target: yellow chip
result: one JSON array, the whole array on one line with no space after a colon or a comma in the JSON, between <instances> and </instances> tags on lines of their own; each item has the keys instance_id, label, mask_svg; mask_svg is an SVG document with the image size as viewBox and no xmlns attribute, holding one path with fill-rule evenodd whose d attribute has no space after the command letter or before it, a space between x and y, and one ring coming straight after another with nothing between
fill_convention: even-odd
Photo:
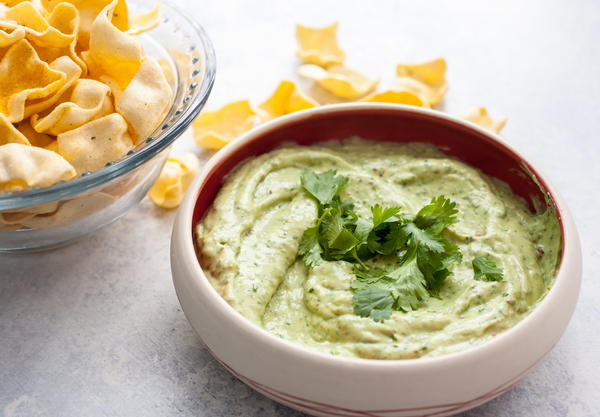
<instances>
[{"instance_id":1,"label":"yellow chip","mask_svg":"<svg viewBox=\"0 0 600 417\"><path fill-rule=\"evenodd\" d=\"M368 102L378 102L389 103L404 104L423 107L429 107L428 103L424 102L420 97L413 93L409 91L396 91L391 90L387 91L373 94L364 99L363 101Z\"/></svg>"},{"instance_id":2,"label":"yellow chip","mask_svg":"<svg viewBox=\"0 0 600 417\"><path fill-rule=\"evenodd\" d=\"M76 174L75 169L61 156L53 152L42 148L26 145L14 143L11 143L0 146L0 192L19 192L34 187L46 187L54 184L62 180L71 180Z\"/></svg>"},{"instance_id":3,"label":"yellow chip","mask_svg":"<svg viewBox=\"0 0 600 417\"><path fill-rule=\"evenodd\" d=\"M41 147L48 149L47 146L56 140L52 137L43 133L36 132L32 127L30 119L26 119L18 123L16 127L28 140L31 145Z\"/></svg>"},{"instance_id":4,"label":"yellow chip","mask_svg":"<svg viewBox=\"0 0 600 417\"><path fill-rule=\"evenodd\" d=\"M160 66L162 71L169 86L171 86L171 90L175 86L177 81L177 77L174 69L171 63L168 59L164 58L158 58L157 61Z\"/></svg>"},{"instance_id":5,"label":"yellow chip","mask_svg":"<svg viewBox=\"0 0 600 417\"><path fill-rule=\"evenodd\" d=\"M43 146L43 148L48 150L54 152L58 153L58 141L55 139L48 144L49 145Z\"/></svg>"},{"instance_id":6,"label":"yellow chip","mask_svg":"<svg viewBox=\"0 0 600 417\"><path fill-rule=\"evenodd\" d=\"M37 215L42 215L46 216L56 211L59 205L57 201L51 201L53 202L44 203L33 206L30 206L15 210L16 211L8 211L0 212L0 223L8 224L13 225L15 224L20 225L23 220L29 219Z\"/></svg>"},{"instance_id":7,"label":"yellow chip","mask_svg":"<svg viewBox=\"0 0 600 417\"><path fill-rule=\"evenodd\" d=\"M93 23L97 16L108 6L114 1L112 0L41 0L41 2L47 10L52 10L64 1L72 4L78 9L80 18L78 41L79 49L88 49L90 35ZM111 23L117 28L122 31L128 30L129 26L128 19L129 19L127 7L125 0L118 0L114 6L114 10L111 17Z\"/></svg>"},{"instance_id":8,"label":"yellow chip","mask_svg":"<svg viewBox=\"0 0 600 417\"><path fill-rule=\"evenodd\" d=\"M474 108L469 111L462 116L462 118L469 121L479 125L496 133L499 133L507 123L507 117L501 117L497 120L493 120L485 107L480 107L478 108Z\"/></svg>"},{"instance_id":9,"label":"yellow chip","mask_svg":"<svg viewBox=\"0 0 600 417\"><path fill-rule=\"evenodd\" d=\"M98 211L111 204L115 201L114 197L108 194L101 192L95 192L92 194L84 195L80 195L72 199L61 202L56 211L46 215L38 215L20 220L20 224L27 227L37 229L44 228L57 227L72 223L89 215Z\"/></svg>"},{"instance_id":10,"label":"yellow chip","mask_svg":"<svg viewBox=\"0 0 600 417\"><path fill-rule=\"evenodd\" d=\"M199 168L199 163L198 158L193 154L187 153L179 158L170 156L167 160L157 179L147 194L155 204L161 207L168 208L175 208L180 204L188 187L198 172Z\"/></svg>"},{"instance_id":11,"label":"yellow chip","mask_svg":"<svg viewBox=\"0 0 600 417\"><path fill-rule=\"evenodd\" d=\"M160 5L158 2L153 9L148 12L133 16L129 17L129 27L126 33L130 35L138 35L145 32L153 29L159 25L160 21Z\"/></svg>"},{"instance_id":12,"label":"yellow chip","mask_svg":"<svg viewBox=\"0 0 600 417\"><path fill-rule=\"evenodd\" d=\"M0 48L5 48L24 38L25 36L25 31L21 26L16 28L6 28L0 29Z\"/></svg>"},{"instance_id":13,"label":"yellow chip","mask_svg":"<svg viewBox=\"0 0 600 417\"><path fill-rule=\"evenodd\" d=\"M117 113L113 113L85 124L80 127L61 134L57 136L59 154L72 164L78 173L91 172L101 168L107 163L120 159L133 147L133 143L127 131L128 127L122 116Z\"/></svg>"},{"instance_id":14,"label":"yellow chip","mask_svg":"<svg viewBox=\"0 0 600 417\"><path fill-rule=\"evenodd\" d=\"M346 66L335 66L324 69L316 65L307 64L299 67L298 72L301 76L314 80L321 86L338 97L346 99L355 99L363 96L373 90L378 83L378 79L370 78L357 70Z\"/></svg>"},{"instance_id":15,"label":"yellow chip","mask_svg":"<svg viewBox=\"0 0 600 417\"><path fill-rule=\"evenodd\" d=\"M279 85L271 97L258 106L262 117L265 121L297 111L318 106L317 102L301 93L294 82L288 80L284 80Z\"/></svg>"},{"instance_id":16,"label":"yellow chip","mask_svg":"<svg viewBox=\"0 0 600 417\"><path fill-rule=\"evenodd\" d=\"M63 72L54 70L46 63L40 60L34 49L26 40L22 39L10 47L0 62L0 112L7 116L8 121L17 122L24 118L24 110L26 101L32 99L43 99L55 92L65 83L66 76Z\"/></svg>"},{"instance_id":17,"label":"yellow chip","mask_svg":"<svg viewBox=\"0 0 600 417\"><path fill-rule=\"evenodd\" d=\"M89 43L89 57L94 63L93 68L100 73L106 75L115 81L121 89L125 89L129 83L137 73L142 63L144 57L142 48L140 44L137 40L123 32L111 22L118 4L118 0L114 0L100 12L92 24L91 29Z\"/></svg>"},{"instance_id":18,"label":"yellow chip","mask_svg":"<svg viewBox=\"0 0 600 417\"><path fill-rule=\"evenodd\" d=\"M47 112L40 114L36 114L31 117L31 123L36 132L44 132L56 136L62 133L76 128L96 118L101 117L113 112L111 98L109 97L110 89L107 85L95 80L87 79L79 79L73 87L67 101L65 100Z\"/></svg>"},{"instance_id":19,"label":"yellow chip","mask_svg":"<svg viewBox=\"0 0 600 417\"><path fill-rule=\"evenodd\" d=\"M30 206L10 212L0 212L0 224L11 225L16 225L15 230L21 227L23 221L27 221L38 215L42 215L42 217L46 217L56 211L58 207L58 202L54 201L53 202L45 203L34 206Z\"/></svg>"},{"instance_id":20,"label":"yellow chip","mask_svg":"<svg viewBox=\"0 0 600 417\"><path fill-rule=\"evenodd\" d=\"M62 56L50 63L50 68L60 72L63 77L62 85L52 94L42 99L32 100L28 101L23 114L24 118L31 116L33 114L41 112L47 109L56 103L62 96L79 78L82 72L82 68L68 56Z\"/></svg>"},{"instance_id":21,"label":"yellow chip","mask_svg":"<svg viewBox=\"0 0 600 417\"><path fill-rule=\"evenodd\" d=\"M256 113L252 108L248 100L243 100L230 103L217 110L202 112L199 116L193 123L195 141L199 145L207 149L216 150L221 148L243 133L251 129L256 123L258 119Z\"/></svg>"},{"instance_id":22,"label":"yellow chip","mask_svg":"<svg viewBox=\"0 0 600 417\"><path fill-rule=\"evenodd\" d=\"M146 57L139 70L126 88L121 92L115 92L115 109L128 121L136 144L149 137L163 120L171 105L172 91L158 62L152 57Z\"/></svg>"},{"instance_id":23,"label":"yellow chip","mask_svg":"<svg viewBox=\"0 0 600 417\"><path fill-rule=\"evenodd\" d=\"M337 41L337 23L321 28L313 28L301 25L296 25L296 37L298 45L297 55L303 62L322 66L339 65L343 63L345 58L344 52L339 47Z\"/></svg>"},{"instance_id":24,"label":"yellow chip","mask_svg":"<svg viewBox=\"0 0 600 417\"><path fill-rule=\"evenodd\" d=\"M59 3L48 16L44 16L43 12L31 2L21 2L6 10L3 15L3 20L0 21L0 25L4 27L21 27L25 30L27 39L41 47L61 48L69 46L75 39L77 35L78 22L79 16L77 9L73 5L66 3Z\"/></svg>"},{"instance_id":25,"label":"yellow chip","mask_svg":"<svg viewBox=\"0 0 600 417\"><path fill-rule=\"evenodd\" d=\"M179 73L179 82L186 86L191 80L192 75L192 56L188 53L175 49L168 49L169 54L175 63ZM174 83L169 85L175 86Z\"/></svg>"},{"instance_id":26,"label":"yellow chip","mask_svg":"<svg viewBox=\"0 0 600 417\"><path fill-rule=\"evenodd\" d=\"M446 66L446 61L442 57L425 63L411 65L401 64L397 66L396 75L397 75L394 90L399 91L408 91L417 95L432 107L440 103L447 89L447 83L445 78Z\"/></svg>"},{"instance_id":27,"label":"yellow chip","mask_svg":"<svg viewBox=\"0 0 600 417\"><path fill-rule=\"evenodd\" d=\"M30 142L27 137L12 124L4 115L0 113L0 146L9 143L17 143L25 145L30 145Z\"/></svg>"}]
</instances>

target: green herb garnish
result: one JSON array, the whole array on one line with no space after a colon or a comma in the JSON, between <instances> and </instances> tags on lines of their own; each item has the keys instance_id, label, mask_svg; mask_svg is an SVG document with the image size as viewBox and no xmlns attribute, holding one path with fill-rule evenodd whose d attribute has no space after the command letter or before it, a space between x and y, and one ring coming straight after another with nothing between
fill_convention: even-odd
<instances>
[{"instance_id":1,"label":"green herb garnish","mask_svg":"<svg viewBox=\"0 0 600 417\"><path fill-rule=\"evenodd\" d=\"M336 171L331 170L321 173L306 171L301 178L302 187L318 202L318 218L316 225L305 230L299 248L299 253L306 265L314 267L325 261L346 261L354 264L355 280L352 284L354 313L380 322L390 317L393 310L408 312L417 309L422 301L430 296L439 297L439 289L446 278L451 275L450 266L461 262L462 256L457 245L442 236L442 232L457 221L456 203L442 196L435 197L415 215L403 214L400 207L383 207L377 204L371 207L371 219L360 218L354 211L353 201L342 198L341 193L348 183L348 179L337 175ZM370 266L367 262L379 256L391 258L393 267L381 268ZM493 268L486 263L484 269L479 272L481 276L487 276Z\"/></svg>"},{"instance_id":2,"label":"green herb garnish","mask_svg":"<svg viewBox=\"0 0 600 417\"><path fill-rule=\"evenodd\" d=\"M486 256L478 256L473 259L472 264L474 272L474 279L478 280L487 281L499 281L503 279L503 273L502 269L497 266L495 262Z\"/></svg>"}]
</instances>

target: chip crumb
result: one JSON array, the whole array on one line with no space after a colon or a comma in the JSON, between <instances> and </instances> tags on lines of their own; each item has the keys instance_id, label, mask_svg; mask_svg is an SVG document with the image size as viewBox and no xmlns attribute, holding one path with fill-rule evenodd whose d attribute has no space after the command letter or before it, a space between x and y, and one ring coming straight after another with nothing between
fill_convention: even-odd
<instances>
[{"instance_id":1,"label":"chip crumb","mask_svg":"<svg viewBox=\"0 0 600 417\"><path fill-rule=\"evenodd\" d=\"M369 96L362 100L366 102L380 102L387 103L404 104L422 107L430 107L428 103L424 101L417 95L412 92L408 91L399 91L390 90L383 92L375 93Z\"/></svg>"},{"instance_id":2,"label":"chip crumb","mask_svg":"<svg viewBox=\"0 0 600 417\"><path fill-rule=\"evenodd\" d=\"M254 127L258 120L257 114L248 100L241 100L224 105L219 109L211 111L203 111L193 123L194 137L197 144L205 148L212 150L218 150L230 142L243 133Z\"/></svg>"},{"instance_id":3,"label":"chip crumb","mask_svg":"<svg viewBox=\"0 0 600 417\"><path fill-rule=\"evenodd\" d=\"M258 106L259 113L264 122L290 113L318 106L319 105L316 101L302 93L294 82L289 80L285 80L280 82L277 88L270 97Z\"/></svg>"},{"instance_id":4,"label":"chip crumb","mask_svg":"<svg viewBox=\"0 0 600 417\"><path fill-rule=\"evenodd\" d=\"M430 106L434 106L440 103L447 90L447 83L445 77L446 68L447 66L444 58L438 58L431 61L419 64L398 64L396 70L396 77L394 90L399 91L408 91L413 93L419 97Z\"/></svg>"},{"instance_id":5,"label":"chip crumb","mask_svg":"<svg viewBox=\"0 0 600 417\"><path fill-rule=\"evenodd\" d=\"M476 108L473 108L461 116L464 119L479 125L496 133L499 133L503 129L506 124L508 119L503 116L495 120L491 117L485 107L480 107Z\"/></svg>"},{"instance_id":6,"label":"chip crumb","mask_svg":"<svg viewBox=\"0 0 600 417\"><path fill-rule=\"evenodd\" d=\"M148 192L148 196L157 206L171 209L179 206L190 184L199 171L199 160L193 153L186 153L180 157L169 156L157 179Z\"/></svg>"},{"instance_id":7,"label":"chip crumb","mask_svg":"<svg viewBox=\"0 0 600 417\"><path fill-rule=\"evenodd\" d=\"M337 22L328 26L320 28L315 28L302 25L296 25L296 37L298 45L297 55L304 63L317 65L325 67L342 64L345 59L345 54L338 45L337 40Z\"/></svg>"},{"instance_id":8,"label":"chip crumb","mask_svg":"<svg viewBox=\"0 0 600 417\"><path fill-rule=\"evenodd\" d=\"M379 82L379 78L370 78L359 71L350 67L344 66L333 66L326 69L320 67L316 65L307 64L299 67L298 72L301 76L312 80L316 82L322 87L336 96L345 99L356 99L361 97L372 91Z\"/></svg>"}]
</instances>

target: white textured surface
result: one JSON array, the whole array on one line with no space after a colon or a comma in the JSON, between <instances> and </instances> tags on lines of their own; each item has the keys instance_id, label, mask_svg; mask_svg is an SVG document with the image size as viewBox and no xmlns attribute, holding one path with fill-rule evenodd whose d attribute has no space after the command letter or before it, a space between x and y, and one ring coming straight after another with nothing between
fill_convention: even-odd
<instances>
[{"instance_id":1,"label":"white textured surface","mask_svg":"<svg viewBox=\"0 0 600 417\"><path fill-rule=\"evenodd\" d=\"M340 20L340 40L352 64L382 78L382 88L391 79L396 63L444 56L448 59L450 88L444 108L451 113L460 113L471 105L487 105L493 113L510 116L503 136L545 170L570 204L580 231L584 253L584 276L580 301L568 330L551 355L516 388L480 408L464 414L469 417L548 416L599 416L600 404L600 280L596 279L600 264L600 144L599 135L600 63L600 3L593 0L480 2L476 1L356 1L304 0L273 2L179 1L207 30L216 45L219 72L209 108L246 96L257 101L268 95L280 79L292 76L296 63L293 25L297 22L318 25ZM7 417L68 416L301 416L253 392L226 372L204 351L181 311L172 286L169 265L169 236L174 213L154 208L147 200L117 223L72 246L47 253L15 256L0 255L0 413ZM189 136L179 142L179 148L193 148Z\"/></svg>"}]
</instances>

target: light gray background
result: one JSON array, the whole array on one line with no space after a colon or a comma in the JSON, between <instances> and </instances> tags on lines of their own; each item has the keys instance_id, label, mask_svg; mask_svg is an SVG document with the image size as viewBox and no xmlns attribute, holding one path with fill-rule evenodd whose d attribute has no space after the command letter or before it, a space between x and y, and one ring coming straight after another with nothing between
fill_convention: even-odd
<instances>
[{"instance_id":1,"label":"light gray background","mask_svg":"<svg viewBox=\"0 0 600 417\"><path fill-rule=\"evenodd\" d=\"M257 2L213 1L178 2L205 27L215 43L219 61L216 85L208 106L213 108L233 99L250 98L256 102L269 95L280 79L293 76L295 61L294 23L317 25L340 21L339 39L352 64L382 78L382 88L390 83L396 63L428 59L439 55L448 58L449 89L444 110L456 114L473 105L487 105L491 112L510 116L503 136L541 167L559 188L572 209L580 231L584 255L583 286L577 310L566 333L551 355L516 388L465 416L599 416L600 404L599 386L600 358L600 228L599 224L600 194L600 81L600 3L596 1L508 1L497 2L465 1L422 2L412 1L343 1L317 0ZM0 411L5 417L78 416L296 416L300 414L262 397L232 377L204 350L183 315L172 286L169 265L169 239L174 213L156 208L146 200L140 206L113 225L70 247L41 254L0 256ZM190 136L183 137L177 147L194 149Z\"/></svg>"}]
</instances>

